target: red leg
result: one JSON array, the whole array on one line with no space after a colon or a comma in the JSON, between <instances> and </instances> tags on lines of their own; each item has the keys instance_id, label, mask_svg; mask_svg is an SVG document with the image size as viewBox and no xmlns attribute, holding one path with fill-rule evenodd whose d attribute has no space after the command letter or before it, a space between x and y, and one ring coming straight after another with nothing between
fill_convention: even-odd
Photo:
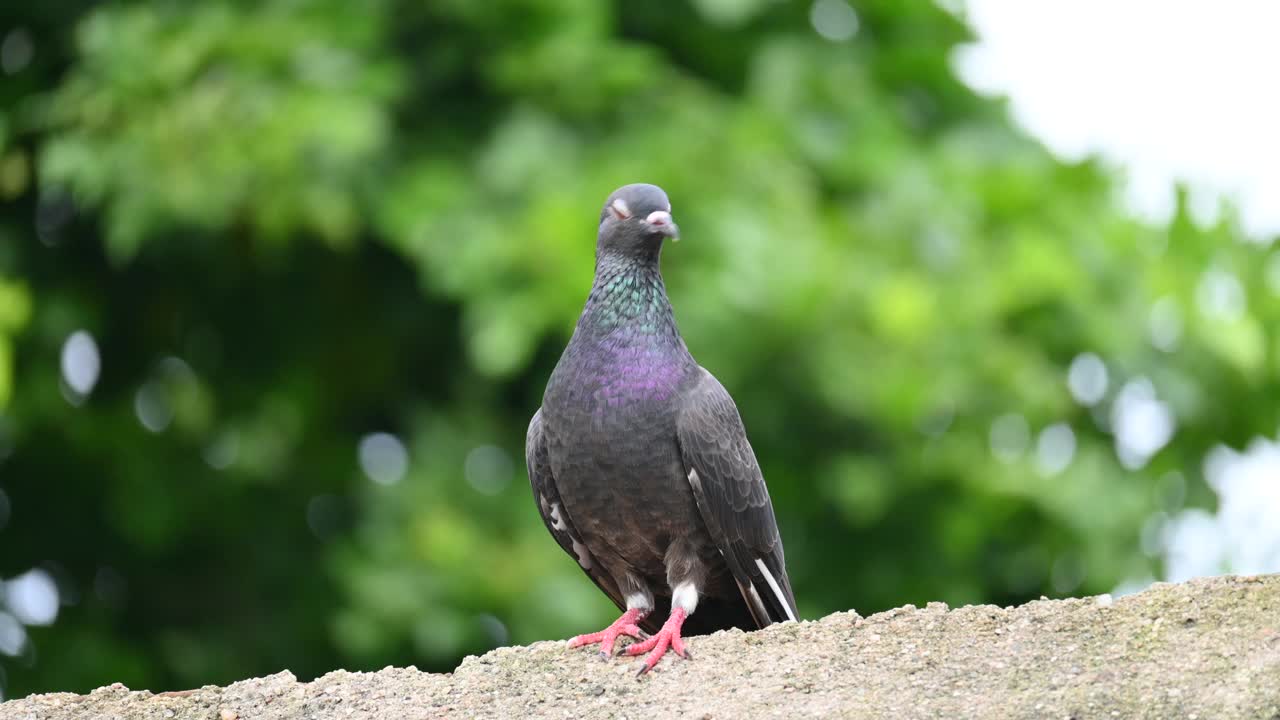
<instances>
[{"instance_id":1,"label":"red leg","mask_svg":"<svg viewBox=\"0 0 1280 720\"><path fill-rule=\"evenodd\" d=\"M568 647L573 648L585 645L599 643L601 647L600 655L604 658L610 657L613 653L614 643L619 636L627 636L638 639L642 637L642 632L637 624L647 613L637 608L630 608L613 623L602 631L594 633L576 636L568 641Z\"/></svg>"},{"instance_id":2,"label":"red leg","mask_svg":"<svg viewBox=\"0 0 1280 720\"><path fill-rule=\"evenodd\" d=\"M679 656L686 659L690 658L680 634L683 623L688 615L683 608L677 607L672 610L668 619L659 632L643 642L632 644L626 648L625 654L634 656L649 652L638 674L642 675L652 670L665 654L668 647Z\"/></svg>"}]
</instances>

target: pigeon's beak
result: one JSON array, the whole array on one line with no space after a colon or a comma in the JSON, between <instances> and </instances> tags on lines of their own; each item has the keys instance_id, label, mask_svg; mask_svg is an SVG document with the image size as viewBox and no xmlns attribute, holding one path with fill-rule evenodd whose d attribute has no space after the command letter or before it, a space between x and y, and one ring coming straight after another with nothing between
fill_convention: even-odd
<instances>
[{"instance_id":1,"label":"pigeon's beak","mask_svg":"<svg viewBox=\"0 0 1280 720\"><path fill-rule=\"evenodd\" d=\"M658 210L650 213L643 222L651 231L672 239L674 241L679 241L679 233L678 226L674 223L670 212Z\"/></svg>"}]
</instances>

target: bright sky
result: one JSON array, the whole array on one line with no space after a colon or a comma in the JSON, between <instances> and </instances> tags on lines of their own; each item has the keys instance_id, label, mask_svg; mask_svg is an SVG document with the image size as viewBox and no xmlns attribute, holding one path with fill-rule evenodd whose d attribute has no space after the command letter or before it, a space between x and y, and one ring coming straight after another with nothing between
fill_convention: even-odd
<instances>
[{"instance_id":1,"label":"bright sky","mask_svg":"<svg viewBox=\"0 0 1280 720\"><path fill-rule=\"evenodd\" d=\"M1280 92L1276 92L1276 39L1280 26L1280 0L1221 0L1215 3L1174 0L938 0L965 16L980 40L956 52L955 68L966 82L982 93L1008 98L1015 121L1065 159L1099 155L1126 178L1126 200L1137 214L1162 223L1173 210L1173 185L1179 181L1191 187L1193 212L1205 220L1214 217L1222 197L1238 206L1246 230L1256 242L1269 242L1280 234ZM1219 446L1205 460L1205 475L1219 502L1214 512L1192 509L1153 515L1142 535L1144 550L1163 559L1166 579L1175 580L1224 572L1254 573L1280 571L1280 452L1280 443L1258 438L1242 453ZM1087 385L1089 366L1073 367L1072 390ZM1141 589L1151 578L1132 578L1118 592Z\"/></svg>"},{"instance_id":2,"label":"bright sky","mask_svg":"<svg viewBox=\"0 0 1280 720\"><path fill-rule=\"evenodd\" d=\"M980 40L954 57L960 76L982 93L1009 96L1015 120L1061 156L1073 159L1096 153L1127 174L1127 198L1135 212L1159 221L1170 213L1174 180L1191 185L1196 211L1212 218L1221 194L1239 205L1247 231L1257 240L1280 235L1280 93L1276 92L1276 38L1280 28L1280 3L1273 0L1221 0L1213 3L1175 0L961 0L964 14Z\"/></svg>"}]
</instances>

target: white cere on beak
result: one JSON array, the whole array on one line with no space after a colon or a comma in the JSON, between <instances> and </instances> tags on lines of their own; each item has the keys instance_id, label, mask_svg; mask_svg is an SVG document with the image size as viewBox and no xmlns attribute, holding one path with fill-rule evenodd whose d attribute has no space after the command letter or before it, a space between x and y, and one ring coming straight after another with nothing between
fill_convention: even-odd
<instances>
[{"instance_id":1,"label":"white cere on beak","mask_svg":"<svg viewBox=\"0 0 1280 720\"><path fill-rule=\"evenodd\" d=\"M672 224L672 215L667 211L658 210L650 213L646 218L645 222L651 225L659 226Z\"/></svg>"},{"instance_id":2,"label":"white cere on beak","mask_svg":"<svg viewBox=\"0 0 1280 720\"><path fill-rule=\"evenodd\" d=\"M620 198L613 200L610 206L611 211L617 220L624 220L630 218L632 214L626 202Z\"/></svg>"},{"instance_id":3,"label":"white cere on beak","mask_svg":"<svg viewBox=\"0 0 1280 720\"><path fill-rule=\"evenodd\" d=\"M675 241L679 238L676 228L669 211L658 210L652 212L646 217L645 222L649 227L659 232Z\"/></svg>"}]
</instances>

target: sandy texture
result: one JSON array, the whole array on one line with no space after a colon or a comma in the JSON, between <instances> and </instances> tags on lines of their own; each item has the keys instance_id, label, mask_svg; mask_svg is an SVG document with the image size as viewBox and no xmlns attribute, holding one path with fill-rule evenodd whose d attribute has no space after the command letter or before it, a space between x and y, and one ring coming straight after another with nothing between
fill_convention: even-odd
<instances>
[{"instance_id":1,"label":"sandy texture","mask_svg":"<svg viewBox=\"0 0 1280 720\"><path fill-rule=\"evenodd\" d=\"M1109 597L1033 602L1018 608L975 606L951 610L936 602L921 610L908 606L863 619L850 611L816 621L779 625L757 633L728 632L691 640L692 661L667 657L654 673L637 680L633 658L602 662L590 650L568 650L558 641L496 650L480 658L470 657L451 675L425 674L412 668L366 673L335 672L302 684L287 672L231 685L155 695L114 685L85 696L52 693L0 704L0 720L115 719L206 720L525 717L690 718L848 717L853 718L1226 718L1280 720L1280 576L1211 578L1180 585L1160 584L1143 593L1113 601Z\"/></svg>"}]
</instances>

